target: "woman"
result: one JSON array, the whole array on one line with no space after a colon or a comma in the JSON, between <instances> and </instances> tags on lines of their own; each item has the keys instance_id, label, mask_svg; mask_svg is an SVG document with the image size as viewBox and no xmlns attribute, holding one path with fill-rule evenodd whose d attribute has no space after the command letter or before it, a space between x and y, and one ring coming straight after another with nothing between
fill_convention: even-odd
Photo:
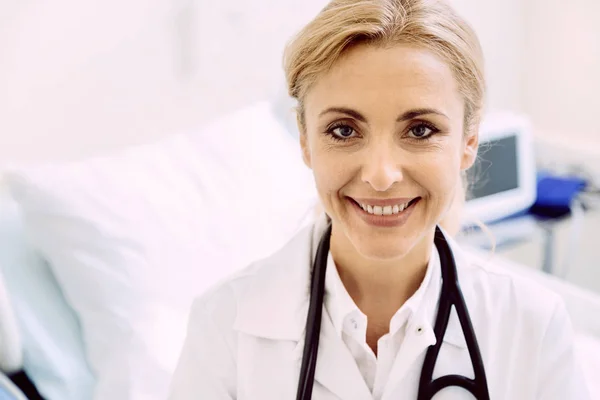
<instances>
[{"instance_id":1,"label":"woman","mask_svg":"<svg viewBox=\"0 0 600 400\"><path fill-rule=\"evenodd\" d=\"M411 0L334 0L296 37L287 50L285 66L290 94L298 101L297 116L304 162L313 172L325 215L274 255L247 268L196 301L191 312L188 335L173 382L171 399L247 399L276 400L296 398L300 381L310 296L311 274L318 246L328 237L324 299L314 380L308 379L314 399L417 399L425 356L430 347L441 341L433 377L455 374L474 377L469 348L456 313L451 314L444 336L437 340L434 330L442 279L440 254L434 240L438 223L457 218L448 213L455 198L460 198L461 174L475 161L478 144L478 128L484 100L484 77L480 47L473 30L443 1ZM528 282L513 277L466 255L445 233L458 270L458 278L474 330L485 371L485 386L478 398L580 400L589 398L574 358L571 325L563 304L558 297ZM439 392L437 399L472 399L473 395L461 387L450 387Z\"/></svg>"}]
</instances>

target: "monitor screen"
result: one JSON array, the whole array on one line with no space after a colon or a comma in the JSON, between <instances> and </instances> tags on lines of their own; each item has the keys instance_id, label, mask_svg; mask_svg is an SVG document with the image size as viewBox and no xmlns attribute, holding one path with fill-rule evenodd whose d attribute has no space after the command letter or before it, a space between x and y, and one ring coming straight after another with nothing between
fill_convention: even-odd
<instances>
[{"instance_id":1,"label":"monitor screen","mask_svg":"<svg viewBox=\"0 0 600 400\"><path fill-rule=\"evenodd\" d=\"M469 169L467 173L470 185L468 199L476 199L515 189L519 187L519 182L517 146L517 138L515 134L509 136L485 142L480 148L478 158L474 165Z\"/></svg>"}]
</instances>

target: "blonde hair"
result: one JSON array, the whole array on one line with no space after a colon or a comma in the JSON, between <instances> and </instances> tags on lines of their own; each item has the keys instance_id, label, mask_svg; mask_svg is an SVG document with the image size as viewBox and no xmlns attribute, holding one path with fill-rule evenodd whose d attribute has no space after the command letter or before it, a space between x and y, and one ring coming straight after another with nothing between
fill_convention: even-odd
<instances>
[{"instance_id":1,"label":"blonde hair","mask_svg":"<svg viewBox=\"0 0 600 400\"><path fill-rule=\"evenodd\" d=\"M443 0L332 0L288 45L284 54L284 65L289 95L297 100L297 116L301 129L305 129L304 98L311 85L337 61L347 49L357 44L366 43L381 46L392 46L398 44L414 45L431 51L446 62L453 72L465 102L465 132L472 132L479 124L483 107L485 92L485 84L482 52L477 36L468 23L464 20Z\"/></svg>"}]
</instances>

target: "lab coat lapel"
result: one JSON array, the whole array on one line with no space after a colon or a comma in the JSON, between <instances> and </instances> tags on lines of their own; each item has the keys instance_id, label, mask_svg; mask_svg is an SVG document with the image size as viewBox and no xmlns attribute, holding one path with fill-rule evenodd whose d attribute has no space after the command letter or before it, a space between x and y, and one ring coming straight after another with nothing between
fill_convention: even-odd
<instances>
[{"instance_id":1,"label":"lab coat lapel","mask_svg":"<svg viewBox=\"0 0 600 400\"><path fill-rule=\"evenodd\" d=\"M427 320L423 319L415 324L411 324L396 359L390 375L388 386L383 400L391 400L397 398L398 393L406 393L417 388L425 355L430 346L434 346L437 342L433 328ZM449 323L443 341L442 349L438 358L440 360L445 360L442 354L446 350L445 346L448 344L460 352L467 352L466 344L463 336L458 317L453 313L450 317ZM436 366L434 370L434 378L436 373L441 371L442 363L436 361ZM405 387L399 388L400 385L412 385L412 387Z\"/></svg>"},{"instance_id":2,"label":"lab coat lapel","mask_svg":"<svg viewBox=\"0 0 600 400\"><path fill-rule=\"evenodd\" d=\"M255 336L275 340L298 341L303 337L310 297L310 285L312 265L320 239L327 227L328 222L324 214L314 222L315 223L305 228L281 249L270 257L257 263L260 268L260 275L254 275L252 267L244 273L253 277L251 283L247 283L237 289L240 297L246 300L238 305L238 311L234 327L238 331Z\"/></svg>"},{"instance_id":3,"label":"lab coat lapel","mask_svg":"<svg viewBox=\"0 0 600 400\"><path fill-rule=\"evenodd\" d=\"M411 386L415 380L417 383L420 375L422 360L428 348L436 343L435 334L429 322L424 319L415 319L415 323L410 325L407 329L404 340L397 355L392 369L390 375L384 400L393 399L397 397L398 392L405 393L407 388L398 391L398 386L405 382L410 382Z\"/></svg>"},{"instance_id":4,"label":"lab coat lapel","mask_svg":"<svg viewBox=\"0 0 600 400\"><path fill-rule=\"evenodd\" d=\"M434 330L435 321L439 304L440 291L442 286L441 275L441 267L438 263L432 273L431 282L424 297L423 302L417 313L407 327L404 340L395 360L390 376L388 386L383 399L390 400L397 398L398 393L404 393L417 388L425 355L429 347L437 343ZM467 347L456 311L453 306L443 340L442 353L446 344L450 345L461 351L467 351ZM466 261L460 250L454 243L450 237L446 234L455 258L456 265L460 266ZM402 384L408 381L412 388L397 388ZM461 269L459 267L459 282Z\"/></svg>"},{"instance_id":5,"label":"lab coat lapel","mask_svg":"<svg viewBox=\"0 0 600 400\"><path fill-rule=\"evenodd\" d=\"M277 341L296 341L292 357L297 365L296 369L299 375L304 345L306 318L309 300L310 273L313 260L321 237L327 226L328 222L323 215L313 226L287 245L280 252L269 259L269 264L263 264L261 269L269 275L269 279L256 279L252 285L243 285L250 293L242 294L246 301L238 305L238 314L235 324L235 329L246 334ZM336 333L329 315L324 309L322 321L317 365L315 373L315 387L313 393L317 393L320 385L341 399L371 400L372 396L362 376L354 359L341 338Z\"/></svg>"},{"instance_id":6,"label":"lab coat lapel","mask_svg":"<svg viewBox=\"0 0 600 400\"><path fill-rule=\"evenodd\" d=\"M358 400L363 399L368 400L372 399L372 395L365 382L355 360L341 338L336 333L333 325L329 316L325 313L322 320L319 348L315 373L315 382L321 385L326 389L341 399L354 399ZM300 367L302 359L302 354L304 346L304 337L298 343L295 351L298 367Z\"/></svg>"}]
</instances>

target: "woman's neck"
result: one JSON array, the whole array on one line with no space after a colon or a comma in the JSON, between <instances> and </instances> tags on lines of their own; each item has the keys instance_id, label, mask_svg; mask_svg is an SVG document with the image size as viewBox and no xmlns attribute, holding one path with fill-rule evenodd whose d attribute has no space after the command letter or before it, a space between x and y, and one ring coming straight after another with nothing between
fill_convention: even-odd
<instances>
[{"instance_id":1,"label":"woman's neck","mask_svg":"<svg viewBox=\"0 0 600 400\"><path fill-rule=\"evenodd\" d=\"M380 320L392 317L399 308L417 291L425 276L433 242L433 235L427 235L418 243L407 254L401 258L390 260L367 259L357 252L343 232L337 232L333 229L330 250L341 279L348 292L361 311L371 318Z\"/></svg>"}]
</instances>

